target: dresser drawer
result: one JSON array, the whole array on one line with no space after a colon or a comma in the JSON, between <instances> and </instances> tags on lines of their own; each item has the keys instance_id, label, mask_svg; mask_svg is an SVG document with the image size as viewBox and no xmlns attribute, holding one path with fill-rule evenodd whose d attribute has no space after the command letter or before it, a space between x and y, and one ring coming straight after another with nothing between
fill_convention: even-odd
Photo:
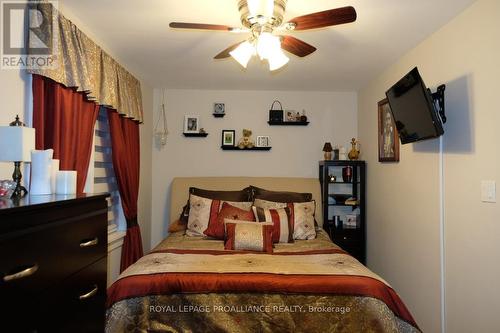
<instances>
[{"instance_id":1,"label":"dresser drawer","mask_svg":"<svg viewBox=\"0 0 500 333\"><path fill-rule=\"evenodd\" d=\"M60 287L55 290L54 293L59 301L55 306L61 309L60 304L64 304L64 309L61 310L62 314L57 316L59 318L57 329L51 332L83 332L87 333L98 332L103 332L105 324L105 310L107 273L107 259L105 257L82 270L63 282Z\"/></svg>"},{"instance_id":2,"label":"dresser drawer","mask_svg":"<svg viewBox=\"0 0 500 333\"><path fill-rule=\"evenodd\" d=\"M0 246L0 291L3 295L7 294L14 297L24 294L33 294L55 284L105 255L107 246L107 213L104 211L73 218L57 223L53 223L38 230L29 230L25 232L4 236ZM24 273L25 277L12 275L18 272Z\"/></svg>"},{"instance_id":3,"label":"dresser drawer","mask_svg":"<svg viewBox=\"0 0 500 333\"><path fill-rule=\"evenodd\" d=\"M8 328L11 332L64 333L70 332L75 333L80 332L90 333L97 332L101 333L104 331L105 319L106 283L106 273L107 264L106 257L86 267L57 285L53 286L41 293L37 297L20 301L17 308L8 307L5 312L10 314L2 324L2 328Z\"/></svg>"}]
</instances>

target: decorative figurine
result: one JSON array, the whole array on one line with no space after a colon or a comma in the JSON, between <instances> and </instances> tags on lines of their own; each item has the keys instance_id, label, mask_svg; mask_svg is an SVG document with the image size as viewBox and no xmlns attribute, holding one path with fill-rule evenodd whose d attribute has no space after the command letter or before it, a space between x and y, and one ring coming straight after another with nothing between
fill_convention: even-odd
<instances>
[{"instance_id":1,"label":"decorative figurine","mask_svg":"<svg viewBox=\"0 0 500 333\"><path fill-rule=\"evenodd\" d=\"M351 160L356 160L358 159L360 154L360 150L356 148L359 143L355 138L352 138L351 143L352 147L351 151L348 154L348 158Z\"/></svg>"},{"instance_id":2,"label":"decorative figurine","mask_svg":"<svg viewBox=\"0 0 500 333\"><path fill-rule=\"evenodd\" d=\"M301 114L300 121L303 122L307 122L307 118L305 110L303 108L302 112L302 116Z\"/></svg>"}]
</instances>

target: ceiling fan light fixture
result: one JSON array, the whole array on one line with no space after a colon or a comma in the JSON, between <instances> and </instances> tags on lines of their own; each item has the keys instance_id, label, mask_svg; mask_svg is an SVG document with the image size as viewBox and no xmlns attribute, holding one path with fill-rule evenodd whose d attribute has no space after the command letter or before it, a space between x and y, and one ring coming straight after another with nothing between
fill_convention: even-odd
<instances>
[{"instance_id":1,"label":"ceiling fan light fixture","mask_svg":"<svg viewBox=\"0 0 500 333\"><path fill-rule=\"evenodd\" d=\"M268 58L269 66L269 70L272 71L279 69L285 65L289 62L289 59L284 53L280 48L278 52L274 52L271 57Z\"/></svg>"},{"instance_id":2,"label":"ceiling fan light fixture","mask_svg":"<svg viewBox=\"0 0 500 333\"><path fill-rule=\"evenodd\" d=\"M259 56L261 60L268 59L275 53L281 50L281 43L279 37L273 35L269 32L264 32L259 35L257 42L256 49Z\"/></svg>"},{"instance_id":3,"label":"ceiling fan light fixture","mask_svg":"<svg viewBox=\"0 0 500 333\"><path fill-rule=\"evenodd\" d=\"M245 68L247 68L248 63L250 59L254 54L255 56L255 47L248 41L244 41L246 42L241 43L237 48L230 52L229 53L239 64Z\"/></svg>"}]
</instances>

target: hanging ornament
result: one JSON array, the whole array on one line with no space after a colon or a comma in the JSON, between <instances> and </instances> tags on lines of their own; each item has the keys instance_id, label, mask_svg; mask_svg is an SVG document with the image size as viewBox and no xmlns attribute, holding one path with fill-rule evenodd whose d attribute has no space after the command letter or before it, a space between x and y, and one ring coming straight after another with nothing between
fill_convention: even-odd
<instances>
[{"instance_id":1,"label":"hanging ornament","mask_svg":"<svg viewBox=\"0 0 500 333\"><path fill-rule=\"evenodd\" d=\"M167 138L168 132L166 115L165 106L165 91L163 91L162 98L162 102L157 121L154 130L154 135L156 139L160 146L160 148L165 146L167 142Z\"/></svg>"}]
</instances>

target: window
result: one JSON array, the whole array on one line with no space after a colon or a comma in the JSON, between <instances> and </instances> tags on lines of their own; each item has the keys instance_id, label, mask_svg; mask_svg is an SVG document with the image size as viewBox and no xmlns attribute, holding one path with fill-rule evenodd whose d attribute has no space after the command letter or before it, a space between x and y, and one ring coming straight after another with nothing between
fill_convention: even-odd
<instances>
[{"instance_id":1,"label":"window","mask_svg":"<svg viewBox=\"0 0 500 333\"><path fill-rule=\"evenodd\" d=\"M119 230L126 230L126 225L125 218L123 214L120 197L112 163L112 151L107 112L105 108L101 107L95 127L94 142L94 150L93 150L86 183L85 192L90 193L96 193L109 192L110 196L108 199L108 232L110 233Z\"/></svg>"}]
</instances>

